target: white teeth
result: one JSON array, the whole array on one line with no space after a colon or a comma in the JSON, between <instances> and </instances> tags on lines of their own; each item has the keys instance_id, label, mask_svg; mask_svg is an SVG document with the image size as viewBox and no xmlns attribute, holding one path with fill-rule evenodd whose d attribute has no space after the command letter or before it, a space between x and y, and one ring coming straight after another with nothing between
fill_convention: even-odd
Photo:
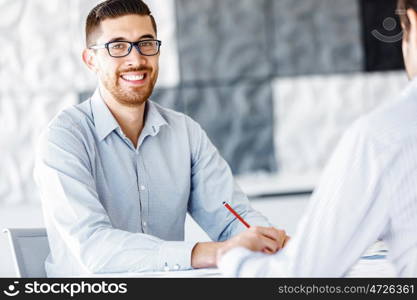
<instances>
[{"instance_id":1,"label":"white teeth","mask_svg":"<svg viewBox=\"0 0 417 300\"><path fill-rule=\"evenodd\" d=\"M122 77L127 80L132 81L142 80L144 78L144 74L140 75L123 75Z\"/></svg>"}]
</instances>

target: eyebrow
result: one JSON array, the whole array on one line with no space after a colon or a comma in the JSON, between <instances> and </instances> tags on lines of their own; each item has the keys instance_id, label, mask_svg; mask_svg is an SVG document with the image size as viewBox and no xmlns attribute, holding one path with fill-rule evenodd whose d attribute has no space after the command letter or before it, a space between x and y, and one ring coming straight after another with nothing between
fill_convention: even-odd
<instances>
[{"instance_id":1,"label":"eyebrow","mask_svg":"<svg viewBox=\"0 0 417 300\"><path fill-rule=\"evenodd\" d=\"M127 41L129 40L123 37L115 37L117 38L113 38L107 42L125 41ZM137 40L148 39L146 38L152 39L156 38L151 34L146 34L142 36Z\"/></svg>"}]
</instances>

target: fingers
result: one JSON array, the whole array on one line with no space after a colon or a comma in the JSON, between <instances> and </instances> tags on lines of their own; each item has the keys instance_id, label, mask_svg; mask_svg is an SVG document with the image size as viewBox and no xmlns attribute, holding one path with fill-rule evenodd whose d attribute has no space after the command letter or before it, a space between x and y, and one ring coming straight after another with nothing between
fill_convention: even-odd
<instances>
[{"instance_id":1,"label":"fingers","mask_svg":"<svg viewBox=\"0 0 417 300\"><path fill-rule=\"evenodd\" d=\"M284 239L286 237L286 233L284 230L280 230L273 227L254 227L254 230L271 239L276 241Z\"/></svg>"},{"instance_id":2,"label":"fingers","mask_svg":"<svg viewBox=\"0 0 417 300\"><path fill-rule=\"evenodd\" d=\"M281 248L277 248L276 250L272 250L268 248L263 249L263 251L262 252L266 254L271 254L275 253L285 247L286 247L291 238L290 236L286 236L284 240L283 245Z\"/></svg>"},{"instance_id":3,"label":"fingers","mask_svg":"<svg viewBox=\"0 0 417 300\"><path fill-rule=\"evenodd\" d=\"M279 234L279 236L277 240L278 244L279 244L279 248L278 250L282 249L284 247L286 238L287 236L285 231L283 230L278 230Z\"/></svg>"},{"instance_id":4,"label":"fingers","mask_svg":"<svg viewBox=\"0 0 417 300\"><path fill-rule=\"evenodd\" d=\"M260 239L261 244L262 242L262 247L264 252L269 254L276 253L279 249L279 244L275 241L269 238L270 237L261 236Z\"/></svg>"},{"instance_id":5,"label":"fingers","mask_svg":"<svg viewBox=\"0 0 417 300\"><path fill-rule=\"evenodd\" d=\"M270 241L268 242L269 246L268 249L275 252L283 248L286 242L286 240L287 236L285 231L283 230L279 230L275 228L271 227L254 227L253 230L264 237L269 239Z\"/></svg>"},{"instance_id":6,"label":"fingers","mask_svg":"<svg viewBox=\"0 0 417 300\"><path fill-rule=\"evenodd\" d=\"M283 247L285 247L290 240L292 238L290 236L286 236Z\"/></svg>"},{"instance_id":7,"label":"fingers","mask_svg":"<svg viewBox=\"0 0 417 300\"><path fill-rule=\"evenodd\" d=\"M225 248L244 247L250 250L255 251L261 251L268 254L272 254L277 252L285 246L289 239L284 230L279 230L275 228L271 227L252 227L227 241Z\"/></svg>"}]
</instances>

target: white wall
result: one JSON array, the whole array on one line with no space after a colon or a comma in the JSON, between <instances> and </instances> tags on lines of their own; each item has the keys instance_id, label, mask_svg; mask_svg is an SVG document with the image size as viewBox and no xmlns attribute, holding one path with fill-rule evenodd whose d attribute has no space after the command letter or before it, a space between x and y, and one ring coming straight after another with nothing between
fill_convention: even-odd
<instances>
[{"instance_id":1,"label":"white wall","mask_svg":"<svg viewBox=\"0 0 417 300\"><path fill-rule=\"evenodd\" d=\"M99 0L10 0L0 2L0 42L1 46L0 61L0 141L0 204L39 203L39 198L32 177L34 159L37 137L41 131L57 112L67 106L78 103L78 93L95 88L95 78L82 63L81 54L84 47L84 29L85 19L90 9L97 4ZM161 67L157 85L167 87L176 85L179 79L178 57L175 44L175 18L172 0L164 0L162 6L159 0L146 1L153 10L160 28L159 37L170 46L161 53L160 61Z\"/></svg>"}]
</instances>

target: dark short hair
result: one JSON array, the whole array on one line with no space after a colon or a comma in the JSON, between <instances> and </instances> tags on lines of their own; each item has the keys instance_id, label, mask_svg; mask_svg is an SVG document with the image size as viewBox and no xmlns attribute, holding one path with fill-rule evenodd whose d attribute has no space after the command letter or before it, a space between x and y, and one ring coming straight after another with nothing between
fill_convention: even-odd
<instances>
[{"instance_id":1,"label":"dark short hair","mask_svg":"<svg viewBox=\"0 0 417 300\"><path fill-rule=\"evenodd\" d=\"M93 42L93 37L94 33L98 28L103 20L110 18L115 18L123 16L130 14L134 14L144 16L149 16L156 34L157 28L155 20L151 13L150 9L143 1L139 0L107 0L100 3L93 8L88 15L86 21L85 29L86 45L91 46Z\"/></svg>"},{"instance_id":2,"label":"dark short hair","mask_svg":"<svg viewBox=\"0 0 417 300\"><path fill-rule=\"evenodd\" d=\"M409 29L410 23L409 19L406 13L407 9L413 9L417 11L417 0L398 0L398 2L397 11L400 17L401 21L407 31Z\"/></svg>"}]
</instances>

